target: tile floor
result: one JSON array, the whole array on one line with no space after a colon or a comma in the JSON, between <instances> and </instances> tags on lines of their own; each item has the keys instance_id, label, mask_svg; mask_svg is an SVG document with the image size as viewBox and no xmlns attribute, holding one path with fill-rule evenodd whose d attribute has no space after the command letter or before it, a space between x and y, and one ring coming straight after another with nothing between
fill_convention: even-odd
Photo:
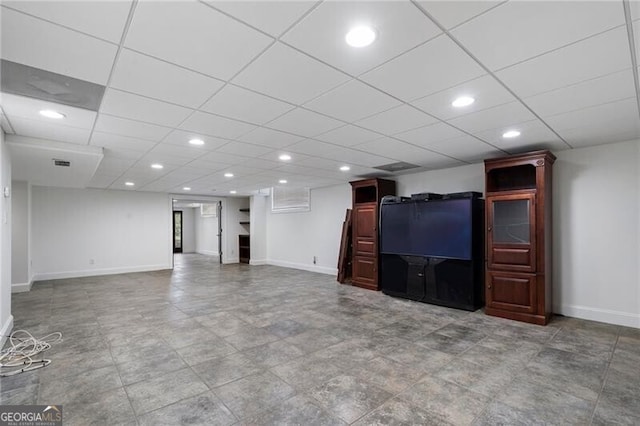
<instances>
[{"instance_id":1,"label":"tile floor","mask_svg":"<svg viewBox=\"0 0 640 426\"><path fill-rule=\"evenodd\" d=\"M545 328L486 316L481 311L473 313L393 298L380 293L337 284L332 276L270 266L218 265L213 258L196 255L177 255L175 270L39 282L30 293L13 295L14 329L26 329L37 335L62 330L65 340L47 353L53 364L43 369L0 380L0 404L64 404L65 425L291 424L306 425L343 424L509 425L522 424L640 424L640 330L559 317Z\"/></svg>"}]
</instances>

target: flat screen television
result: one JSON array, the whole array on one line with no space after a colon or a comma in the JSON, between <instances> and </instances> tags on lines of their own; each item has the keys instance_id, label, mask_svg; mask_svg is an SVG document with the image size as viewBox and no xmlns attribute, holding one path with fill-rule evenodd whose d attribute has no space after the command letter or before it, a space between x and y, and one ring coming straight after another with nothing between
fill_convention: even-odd
<instances>
[{"instance_id":1,"label":"flat screen television","mask_svg":"<svg viewBox=\"0 0 640 426\"><path fill-rule=\"evenodd\" d=\"M472 260L472 246L473 200L470 198L456 199L391 203L383 203L381 207L380 230L380 252L384 254L391 254L433 257L451 259Z\"/></svg>"}]
</instances>

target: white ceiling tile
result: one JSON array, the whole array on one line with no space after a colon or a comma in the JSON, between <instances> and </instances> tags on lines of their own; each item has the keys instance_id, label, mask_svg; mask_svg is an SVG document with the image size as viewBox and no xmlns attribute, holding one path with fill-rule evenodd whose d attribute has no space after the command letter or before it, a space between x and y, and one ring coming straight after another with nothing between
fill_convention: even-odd
<instances>
[{"instance_id":1,"label":"white ceiling tile","mask_svg":"<svg viewBox=\"0 0 640 426\"><path fill-rule=\"evenodd\" d=\"M215 152L237 155L247 157L259 157L264 155L272 151L272 149L257 145L240 142L235 141L220 148Z\"/></svg>"},{"instance_id":2,"label":"white ceiling tile","mask_svg":"<svg viewBox=\"0 0 640 426\"><path fill-rule=\"evenodd\" d=\"M528 121L534 120L536 117L525 107L518 101L517 101L472 113L446 121L457 127L470 133L476 133L484 130L500 128L507 129L514 125Z\"/></svg>"},{"instance_id":3,"label":"white ceiling tile","mask_svg":"<svg viewBox=\"0 0 640 426\"><path fill-rule=\"evenodd\" d=\"M269 123L268 126L275 129L307 137L311 137L316 135L341 126L343 123L328 117L323 116L314 112L305 110L297 107L296 109L288 113Z\"/></svg>"},{"instance_id":4,"label":"white ceiling tile","mask_svg":"<svg viewBox=\"0 0 640 426\"><path fill-rule=\"evenodd\" d=\"M99 189L108 187L117 179L119 175L100 174L96 173L91 179L88 184L88 188L99 188Z\"/></svg>"},{"instance_id":5,"label":"white ceiling tile","mask_svg":"<svg viewBox=\"0 0 640 426\"><path fill-rule=\"evenodd\" d=\"M640 21L634 21L632 25L634 37L634 41L635 47L636 58L640 57ZM630 4L639 3L636 1L631 1ZM640 9L640 6L638 6L638 9Z\"/></svg>"},{"instance_id":6,"label":"white ceiling tile","mask_svg":"<svg viewBox=\"0 0 640 426\"><path fill-rule=\"evenodd\" d=\"M449 158L445 157L440 154L421 148L411 144L387 137L385 137L372 141L366 142L353 148L392 159L397 161L401 161L420 166L428 166L432 167L436 164L440 165L447 164L451 164L456 163Z\"/></svg>"},{"instance_id":7,"label":"white ceiling tile","mask_svg":"<svg viewBox=\"0 0 640 426\"><path fill-rule=\"evenodd\" d=\"M618 28L521 63L498 72L496 76L521 97L526 97L625 69L630 68L631 64L627 34L625 28ZM594 58L606 58L606 60L594 60Z\"/></svg>"},{"instance_id":8,"label":"white ceiling tile","mask_svg":"<svg viewBox=\"0 0 640 426\"><path fill-rule=\"evenodd\" d=\"M426 146L429 142L450 139L457 137L461 137L465 135L464 133L445 123L440 122L432 125L422 127L395 135L394 137L414 144L420 146Z\"/></svg>"},{"instance_id":9,"label":"white ceiling tile","mask_svg":"<svg viewBox=\"0 0 640 426\"><path fill-rule=\"evenodd\" d=\"M269 1L265 0L257 1L232 1L208 0L206 1L216 8L223 11L252 26L268 33L275 37L279 36L306 12L314 6L314 2L308 1Z\"/></svg>"},{"instance_id":10,"label":"white ceiling tile","mask_svg":"<svg viewBox=\"0 0 640 426\"><path fill-rule=\"evenodd\" d=\"M119 44L123 33L124 28L131 6L132 1L93 1L89 2L75 1L4 1L3 5L76 30Z\"/></svg>"},{"instance_id":11,"label":"white ceiling tile","mask_svg":"<svg viewBox=\"0 0 640 426\"><path fill-rule=\"evenodd\" d=\"M30 120L18 117L8 117L17 135L58 141L81 145L85 145L89 142L90 129L84 129L56 124L43 122L38 120Z\"/></svg>"},{"instance_id":12,"label":"white ceiling tile","mask_svg":"<svg viewBox=\"0 0 640 426\"><path fill-rule=\"evenodd\" d=\"M447 156L452 157L467 162L477 162L486 158L495 157L500 155L504 155L504 153L480 140L468 135L458 137L441 141L427 142L426 147Z\"/></svg>"},{"instance_id":13,"label":"white ceiling tile","mask_svg":"<svg viewBox=\"0 0 640 426\"><path fill-rule=\"evenodd\" d=\"M347 81L349 77L303 54L280 43L276 43L271 47L233 80L234 84L240 85L271 96L299 105Z\"/></svg>"},{"instance_id":14,"label":"white ceiling tile","mask_svg":"<svg viewBox=\"0 0 640 426\"><path fill-rule=\"evenodd\" d=\"M331 1L322 3L282 38L286 42L352 75L358 75L435 36L441 32L434 23L409 2L351 1L338 2ZM358 25L368 25L374 28L378 37L372 45L362 48L353 48L345 43L345 36L350 29Z\"/></svg>"},{"instance_id":15,"label":"white ceiling tile","mask_svg":"<svg viewBox=\"0 0 640 426\"><path fill-rule=\"evenodd\" d=\"M180 129L223 138L234 139L252 130L256 127L250 124L198 111L192 115L179 126Z\"/></svg>"},{"instance_id":16,"label":"white ceiling tile","mask_svg":"<svg viewBox=\"0 0 640 426\"><path fill-rule=\"evenodd\" d=\"M58 125L87 129L93 128L97 113L93 111L27 97L14 95L6 93L0 93L0 104L8 117L17 117L43 123L43 124ZM65 115L65 119L53 119L42 116L39 112L43 110L53 110Z\"/></svg>"},{"instance_id":17,"label":"white ceiling tile","mask_svg":"<svg viewBox=\"0 0 640 426\"><path fill-rule=\"evenodd\" d=\"M357 80L352 80L347 83L336 88L305 104L304 107L345 121L352 122L399 105L399 101Z\"/></svg>"},{"instance_id":18,"label":"white ceiling tile","mask_svg":"<svg viewBox=\"0 0 640 426\"><path fill-rule=\"evenodd\" d=\"M571 111L611 102L635 96L635 88L632 70L628 69L623 71L579 83L524 99L525 103L539 115L545 117Z\"/></svg>"},{"instance_id":19,"label":"white ceiling tile","mask_svg":"<svg viewBox=\"0 0 640 426\"><path fill-rule=\"evenodd\" d=\"M632 0L630 1L629 2L631 15L631 19L635 21L636 20L640 19L640 2L637 0Z\"/></svg>"},{"instance_id":20,"label":"white ceiling tile","mask_svg":"<svg viewBox=\"0 0 640 426\"><path fill-rule=\"evenodd\" d=\"M270 147L275 149L284 147L300 141L305 138L304 137L262 127L259 127L254 130L242 136L238 140L264 146Z\"/></svg>"},{"instance_id":21,"label":"white ceiling tile","mask_svg":"<svg viewBox=\"0 0 640 426\"><path fill-rule=\"evenodd\" d=\"M281 164L275 161L270 161L263 158L251 158L253 159L248 159L242 163L244 167L256 169L265 170L273 169L279 166Z\"/></svg>"},{"instance_id":22,"label":"white ceiling tile","mask_svg":"<svg viewBox=\"0 0 640 426\"><path fill-rule=\"evenodd\" d=\"M101 107L100 112L108 114L141 121L149 123L170 126L176 126L191 114L192 110L175 105L112 89L107 89L104 96Z\"/></svg>"},{"instance_id":23,"label":"white ceiling tile","mask_svg":"<svg viewBox=\"0 0 640 426\"><path fill-rule=\"evenodd\" d=\"M512 95L490 75L485 76L469 81L449 89L413 101L412 104L426 112L443 120L449 119L514 101L517 99ZM466 107L457 108L452 106L452 102L460 96L468 96L475 99L474 103Z\"/></svg>"},{"instance_id":24,"label":"white ceiling tile","mask_svg":"<svg viewBox=\"0 0 640 426\"><path fill-rule=\"evenodd\" d=\"M167 135L172 129L156 125L122 118L100 113L96 122L95 130L110 133L137 138L158 141Z\"/></svg>"},{"instance_id":25,"label":"white ceiling tile","mask_svg":"<svg viewBox=\"0 0 640 426\"><path fill-rule=\"evenodd\" d=\"M131 167L136 161L132 159L114 158L116 157L105 156L100 163L97 173L111 174L115 174L119 175L123 173Z\"/></svg>"},{"instance_id":26,"label":"white ceiling tile","mask_svg":"<svg viewBox=\"0 0 640 426\"><path fill-rule=\"evenodd\" d=\"M407 105L401 105L401 106L388 110L357 122L357 125L382 133L386 135L391 135L435 123L438 120L430 116Z\"/></svg>"},{"instance_id":27,"label":"white ceiling tile","mask_svg":"<svg viewBox=\"0 0 640 426\"><path fill-rule=\"evenodd\" d=\"M111 157L132 160L138 160L142 158L145 154L145 152L132 150L120 147L104 147L103 150L105 156L109 156Z\"/></svg>"},{"instance_id":28,"label":"white ceiling tile","mask_svg":"<svg viewBox=\"0 0 640 426\"><path fill-rule=\"evenodd\" d=\"M358 127L351 125L346 125L317 136L315 138L322 141L344 146L349 146L356 145L363 142L379 138L380 134Z\"/></svg>"},{"instance_id":29,"label":"white ceiling tile","mask_svg":"<svg viewBox=\"0 0 640 426\"><path fill-rule=\"evenodd\" d=\"M210 152L211 153L206 154L198 159L204 162L210 162L218 164L224 164L231 165L242 164L247 161L247 157L240 156L236 155L223 153L218 151Z\"/></svg>"},{"instance_id":30,"label":"white ceiling tile","mask_svg":"<svg viewBox=\"0 0 640 426\"><path fill-rule=\"evenodd\" d=\"M227 85L202 107L201 109L208 112L240 120L258 124L263 124L277 117L294 108L295 106L248 90L243 88L231 85Z\"/></svg>"},{"instance_id":31,"label":"white ceiling tile","mask_svg":"<svg viewBox=\"0 0 640 426\"><path fill-rule=\"evenodd\" d=\"M156 152L152 150L143 157L136 165L138 167L152 174L159 177L168 173L180 166L185 164L191 160L180 157L180 158L168 154ZM152 169L150 165L160 163L164 167L161 169Z\"/></svg>"},{"instance_id":32,"label":"white ceiling tile","mask_svg":"<svg viewBox=\"0 0 640 426\"><path fill-rule=\"evenodd\" d=\"M172 145L174 144L158 144L150 151L149 151L148 155L160 154L165 155L192 160L201 156L205 154L208 151L204 151L195 147Z\"/></svg>"},{"instance_id":33,"label":"white ceiling tile","mask_svg":"<svg viewBox=\"0 0 640 426\"><path fill-rule=\"evenodd\" d=\"M417 2L439 23L446 28L450 29L474 17L503 2L504 1L463 1L465 0L452 1L448 0L444 1L422 0Z\"/></svg>"},{"instance_id":34,"label":"white ceiling tile","mask_svg":"<svg viewBox=\"0 0 640 426\"><path fill-rule=\"evenodd\" d=\"M91 137L90 145L95 146L114 149L124 149L139 152L146 152L152 148L157 142L147 140L134 138L102 132L94 131Z\"/></svg>"},{"instance_id":35,"label":"white ceiling tile","mask_svg":"<svg viewBox=\"0 0 640 426\"><path fill-rule=\"evenodd\" d=\"M453 30L452 34L485 65L492 70L497 70L574 42L625 23L622 4L618 2L592 1L567 2L563 1L532 2L528 1L512 1L503 4Z\"/></svg>"},{"instance_id":36,"label":"white ceiling tile","mask_svg":"<svg viewBox=\"0 0 640 426\"><path fill-rule=\"evenodd\" d=\"M111 87L191 108L197 108L219 89L224 85L222 81L179 67L175 65L140 54L124 48L119 56L110 85ZM178 82L181 84L171 84L171 82Z\"/></svg>"},{"instance_id":37,"label":"white ceiling tile","mask_svg":"<svg viewBox=\"0 0 640 426\"><path fill-rule=\"evenodd\" d=\"M103 85L107 82L117 49L116 45L40 20L6 8L2 8L1 19L2 33L7 35L1 38L1 46L0 51L2 58L14 62Z\"/></svg>"},{"instance_id":38,"label":"white ceiling tile","mask_svg":"<svg viewBox=\"0 0 640 426\"><path fill-rule=\"evenodd\" d=\"M176 2L154 2L144 1L138 3L125 43L126 47L146 53L223 80L228 80L272 42L271 38L212 9L202 3L186 1Z\"/></svg>"},{"instance_id":39,"label":"white ceiling tile","mask_svg":"<svg viewBox=\"0 0 640 426\"><path fill-rule=\"evenodd\" d=\"M192 148L196 148L202 151L212 151L230 142L228 139L223 139L205 135L200 133L178 130L174 130L161 141L164 143ZM188 143L192 139L199 139L205 142L205 144L200 146L195 146Z\"/></svg>"},{"instance_id":40,"label":"white ceiling tile","mask_svg":"<svg viewBox=\"0 0 640 426\"><path fill-rule=\"evenodd\" d=\"M404 100L410 101L454 86L485 74L483 69L450 39L443 35L424 44L363 75L362 79L387 92Z\"/></svg>"},{"instance_id":41,"label":"white ceiling tile","mask_svg":"<svg viewBox=\"0 0 640 426\"><path fill-rule=\"evenodd\" d=\"M640 138L640 120L638 112L636 97L627 99L548 117L544 120L570 144L575 147L610 143L625 140Z\"/></svg>"},{"instance_id":42,"label":"white ceiling tile","mask_svg":"<svg viewBox=\"0 0 640 426\"><path fill-rule=\"evenodd\" d=\"M311 139L308 139L286 148L292 152L350 163L368 167L372 167L388 163L393 161L388 158L378 156L365 152L329 144Z\"/></svg>"},{"instance_id":43,"label":"white ceiling tile","mask_svg":"<svg viewBox=\"0 0 640 426\"><path fill-rule=\"evenodd\" d=\"M516 138L502 138L503 131L500 129L493 129L476 133L475 136L497 147L510 153L518 153L535 150L548 149L555 151L562 150L570 147L565 143L543 123L539 120L534 120L529 122L519 124L515 129L521 132L520 136Z\"/></svg>"},{"instance_id":44,"label":"white ceiling tile","mask_svg":"<svg viewBox=\"0 0 640 426\"><path fill-rule=\"evenodd\" d=\"M210 174L218 170L222 170L230 166L228 163L220 163L212 161L204 160L200 158L193 161L189 164L188 168L193 168L201 170L208 170Z\"/></svg>"}]
</instances>

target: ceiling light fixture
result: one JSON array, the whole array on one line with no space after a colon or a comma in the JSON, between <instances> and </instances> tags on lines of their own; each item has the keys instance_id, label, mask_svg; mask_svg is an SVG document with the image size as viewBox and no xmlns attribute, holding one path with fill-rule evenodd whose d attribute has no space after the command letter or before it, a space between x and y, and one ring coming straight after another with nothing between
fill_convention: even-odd
<instances>
[{"instance_id":1,"label":"ceiling light fixture","mask_svg":"<svg viewBox=\"0 0 640 426\"><path fill-rule=\"evenodd\" d=\"M350 167L345 165L340 167L340 171L341 171L345 172L350 170Z\"/></svg>"},{"instance_id":2,"label":"ceiling light fixture","mask_svg":"<svg viewBox=\"0 0 640 426\"><path fill-rule=\"evenodd\" d=\"M279 159L282 161L287 161L291 160L291 156L287 154L283 154L279 156Z\"/></svg>"},{"instance_id":3,"label":"ceiling light fixture","mask_svg":"<svg viewBox=\"0 0 640 426\"><path fill-rule=\"evenodd\" d=\"M189 191L192 189L189 187L183 187L182 189L185 191Z\"/></svg>"},{"instance_id":4,"label":"ceiling light fixture","mask_svg":"<svg viewBox=\"0 0 640 426\"><path fill-rule=\"evenodd\" d=\"M161 164L156 163L151 165L151 167L154 169L163 169L163 165Z\"/></svg>"},{"instance_id":5,"label":"ceiling light fixture","mask_svg":"<svg viewBox=\"0 0 640 426\"><path fill-rule=\"evenodd\" d=\"M205 142L201 139L194 138L188 141L192 145L194 145L199 146L204 145Z\"/></svg>"},{"instance_id":6,"label":"ceiling light fixture","mask_svg":"<svg viewBox=\"0 0 640 426\"><path fill-rule=\"evenodd\" d=\"M356 48L365 47L371 44L375 41L376 37L376 33L374 29L368 26L358 26L353 28L346 34L345 39L346 43L351 46Z\"/></svg>"},{"instance_id":7,"label":"ceiling light fixture","mask_svg":"<svg viewBox=\"0 0 640 426\"><path fill-rule=\"evenodd\" d=\"M510 130L502 134L503 139L504 138L514 138L520 136L521 133L519 131L515 130Z\"/></svg>"},{"instance_id":8,"label":"ceiling light fixture","mask_svg":"<svg viewBox=\"0 0 640 426\"><path fill-rule=\"evenodd\" d=\"M128 186L133 186L136 184L132 182L125 182L125 185Z\"/></svg>"},{"instance_id":9,"label":"ceiling light fixture","mask_svg":"<svg viewBox=\"0 0 640 426\"><path fill-rule=\"evenodd\" d=\"M38 112L43 116L45 117L55 119L62 119L66 117L66 115L56 111L50 110L42 110Z\"/></svg>"},{"instance_id":10,"label":"ceiling light fixture","mask_svg":"<svg viewBox=\"0 0 640 426\"><path fill-rule=\"evenodd\" d=\"M235 176L234 175L234 174L229 172L228 172L223 175L228 178Z\"/></svg>"},{"instance_id":11,"label":"ceiling light fixture","mask_svg":"<svg viewBox=\"0 0 640 426\"><path fill-rule=\"evenodd\" d=\"M286 184L287 182L287 180L283 179L279 180L279 183L282 184Z\"/></svg>"},{"instance_id":12,"label":"ceiling light fixture","mask_svg":"<svg viewBox=\"0 0 640 426\"><path fill-rule=\"evenodd\" d=\"M231 194L235 194L238 192L235 190L230 190L229 193Z\"/></svg>"},{"instance_id":13,"label":"ceiling light fixture","mask_svg":"<svg viewBox=\"0 0 640 426\"><path fill-rule=\"evenodd\" d=\"M475 99L471 97L467 96L462 96L457 98L452 102L452 106L457 108L469 106L475 102Z\"/></svg>"}]
</instances>

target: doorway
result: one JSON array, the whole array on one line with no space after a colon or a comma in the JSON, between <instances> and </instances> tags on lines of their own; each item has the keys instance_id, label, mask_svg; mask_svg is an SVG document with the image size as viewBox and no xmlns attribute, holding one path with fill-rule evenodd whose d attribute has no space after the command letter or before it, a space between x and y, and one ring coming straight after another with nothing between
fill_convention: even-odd
<instances>
[{"instance_id":1,"label":"doorway","mask_svg":"<svg viewBox=\"0 0 640 426\"><path fill-rule=\"evenodd\" d=\"M182 211L173 211L173 253L183 253L183 232Z\"/></svg>"}]
</instances>

